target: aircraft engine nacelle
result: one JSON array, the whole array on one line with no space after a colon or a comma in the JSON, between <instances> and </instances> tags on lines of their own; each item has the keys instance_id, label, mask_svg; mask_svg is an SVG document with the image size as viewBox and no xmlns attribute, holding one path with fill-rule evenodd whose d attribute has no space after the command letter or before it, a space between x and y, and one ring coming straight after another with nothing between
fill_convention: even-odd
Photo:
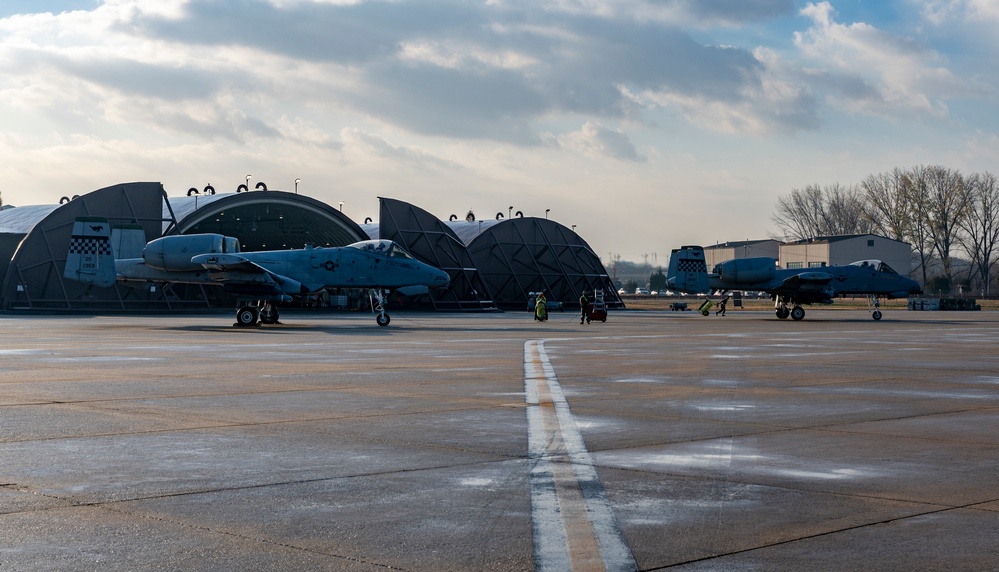
<instances>
[{"instance_id":1,"label":"aircraft engine nacelle","mask_svg":"<svg viewBox=\"0 0 999 572\"><path fill-rule=\"evenodd\" d=\"M238 243L237 239L217 234L194 234L190 235L167 236L156 239L148 243L143 250L143 258L146 265L153 268L168 271L186 271L203 270L202 264L192 263L192 257L201 254L208 254L238 252Z\"/></svg>"},{"instance_id":2,"label":"aircraft engine nacelle","mask_svg":"<svg viewBox=\"0 0 999 572\"><path fill-rule=\"evenodd\" d=\"M721 280L727 283L752 284L770 281L775 275L775 263L774 259L767 257L736 259L726 261L716 265L715 272Z\"/></svg>"}]
</instances>

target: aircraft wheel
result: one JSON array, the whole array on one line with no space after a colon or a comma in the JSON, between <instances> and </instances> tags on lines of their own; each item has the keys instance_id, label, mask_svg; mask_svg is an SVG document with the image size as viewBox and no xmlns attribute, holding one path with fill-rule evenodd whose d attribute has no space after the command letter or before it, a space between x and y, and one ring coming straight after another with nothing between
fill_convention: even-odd
<instances>
[{"instance_id":1,"label":"aircraft wheel","mask_svg":"<svg viewBox=\"0 0 999 572\"><path fill-rule=\"evenodd\" d=\"M260 321L265 324L274 324L278 323L279 319L279 313L276 307L272 306L268 306L260 312Z\"/></svg>"},{"instance_id":2,"label":"aircraft wheel","mask_svg":"<svg viewBox=\"0 0 999 572\"><path fill-rule=\"evenodd\" d=\"M798 305L791 310L790 315L793 320L798 321L802 320L805 315L805 310Z\"/></svg>"},{"instance_id":3,"label":"aircraft wheel","mask_svg":"<svg viewBox=\"0 0 999 572\"><path fill-rule=\"evenodd\" d=\"M380 326L385 326L389 325L390 321L390 316L387 314L380 314L376 316L376 323Z\"/></svg>"},{"instance_id":4,"label":"aircraft wheel","mask_svg":"<svg viewBox=\"0 0 999 572\"><path fill-rule=\"evenodd\" d=\"M882 318L882 314L880 310L875 310L872 314L872 318L877 321L881 319Z\"/></svg>"},{"instance_id":5,"label":"aircraft wheel","mask_svg":"<svg viewBox=\"0 0 999 572\"><path fill-rule=\"evenodd\" d=\"M779 307L776 311L777 318L782 320L788 318L790 314L789 310L785 307Z\"/></svg>"},{"instance_id":6,"label":"aircraft wheel","mask_svg":"<svg viewBox=\"0 0 999 572\"><path fill-rule=\"evenodd\" d=\"M236 312L236 320L238 325L244 327L256 325L259 315L257 308L250 306L243 306Z\"/></svg>"}]
</instances>

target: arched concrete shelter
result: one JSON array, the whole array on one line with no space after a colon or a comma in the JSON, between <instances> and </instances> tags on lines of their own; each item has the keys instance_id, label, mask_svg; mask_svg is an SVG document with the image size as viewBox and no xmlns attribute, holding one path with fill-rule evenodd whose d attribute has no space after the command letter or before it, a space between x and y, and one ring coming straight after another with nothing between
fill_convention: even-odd
<instances>
[{"instance_id":1,"label":"arched concrete shelter","mask_svg":"<svg viewBox=\"0 0 999 572\"><path fill-rule=\"evenodd\" d=\"M468 246L468 250L498 306L504 309L525 310L529 293L544 290L549 300L557 300L569 307L578 308L578 299L582 291L602 289L609 308L623 308L624 304L618 295L612 281L599 258L582 238L571 229L552 220L533 217L515 217L505 220L455 221L447 223Z\"/></svg>"},{"instance_id":2,"label":"arched concrete shelter","mask_svg":"<svg viewBox=\"0 0 999 572\"><path fill-rule=\"evenodd\" d=\"M155 306L160 293L124 288L94 288L63 278L66 256L74 222L77 217L91 216L106 217L115 226L141 229L148 241L160 237L163 226L163 205L166 195L161 184L156 182L136 182L110 186L75 198L65 204L18 207L0 210L0 247L6 264L0 283L0 310L72 310ZM10 246L16 239L17 245L12 252Z\"/></svg>"},{"instance_id":3,"label":"arched concrete shelter","mask_svg":"<svg viewBox=\"0 0 999 572\"><path fill-rule=\"evenodd\" d=\"M3 310L174 309L181 307L209 307L230 302L219 289L184 285L149 285L145 289L117 285L110 288L90 287L62 277L74 219L84 216L108 218L118 234L122 228L141 232L142 243L169 234L218 233L239 238L242 250L273 250L299 248L310 242L318 246L342 246L368 238L357 224L329 205L306 196L279 191L261 191L168 198L160 183L127 183L109 187L79 196L64 204L7 208L0 212L0 305Z\"/></svg>"}]
</instances>

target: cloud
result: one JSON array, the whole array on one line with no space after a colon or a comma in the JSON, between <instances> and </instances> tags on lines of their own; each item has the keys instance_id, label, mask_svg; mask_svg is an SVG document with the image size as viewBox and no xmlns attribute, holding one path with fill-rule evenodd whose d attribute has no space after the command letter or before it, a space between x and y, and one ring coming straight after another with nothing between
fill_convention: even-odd
<instances>
[{"instance_id":1,"label":"cloud","mask_svg":"<svg viewBox=\"0 0 999 572\"><path fill-rule=\"evenodd\" d=\"M445 168L449 169L460 168L459 165L441 158L426 150L396 145L391 144L383 138L355 128L348 128L339 133L347 154L361 155L385 160L389 164L407 163L425 168L430 167L437 169Z\"/></svg>"},{"instance_id":2,"label":"cloud","mask_svg":"<svg viewBox=\"0 0 999 572\"><path fill-rule=\"evenodd\" d=\"M321 111L324 101L361 113L375 123L421 135L487 140L534 146L563 118L585 116L603 123L641 119L642 111L667 105L698 125L722 114L745 119L721 121L723 130L740 123L760 132L812 127L816 122L807 102L784 98L780 104L794 107L790 114L760 113L773 99L766 94L775 85L763 62L747 50L700 44L674 23L683 20L745 22L787 13L789 2L782 0L744 4L733 0L649 2L492 2L481 6L449 1L403 2L180 0L150 6L135 0L116 0L93 11L47 18L39 35L21 35L27 45L16 60L23 66L46 65L63 77L83 80L99 100L103 93L175 104L179 114L184 104L194 109L232 104L244 111L255 135L281 136L266 115L266 108L302 107ZM199 137L207 132L194 117L173 123ZM239 121L223 121L217 136L239 137ZM699 101L719 111L705 114L696 110ZM646 22L638 15L652 11L660 17Z\"/></svg>"},{"instance_id":3,"label":"cloud","mask_svg":"<svg viewBox=\"0 0 999 572\"><path fill-rule=\"evenodd\" d=\"M796 0L756 0L749 2L742 0L541 0L494 0L494 4L506 7L522 9L528 6L536 7L548 13L556 14L632 20L646 22L651 21L668 24L700 27L705 28L718 25L734 26L761 21L784 15L793 14L796 7Z\"/></svg>"},{"instance_id":4,"label":"cloud","mask_svg":"<svg viewBox=\"0 0 999 572\"><path fill-rule=\"evenodd\" d=\"M842 24L836 21L832 4L824 2L810 3L800 12L813 22L807 31L794 33L794 42L804 59L805 72L813 77L816 84L829 87L829 102L847 112L892 117L926 115L942 118L948 115L947 99L968 92L969 86L945 67L942 56L935 51L922 47L913 39L891 34L865 23Z\"/></svg>"},{"instance_id":5,"label":"cloud","mask_svg":"<svg viewBox=\"0 0 999 572\"><path fill-rule=\"evenodd\" d=\"M994 23L999 21L999 5L993 0L930 0L923 3L921 10L923 16L934 25L941 25L950 20L956 20L970 22L978 22L985 21Z\"/></svg>"},{"instance_id":6,"label":"cloud","mask_svg":"<svg viewBox=\"0 0 999 572\"><path fill-rule=\"evenodd\" d=\"M619 130L610 129L588 121L579 131L569 133L558 138L558 143L588 156L607 157L626 161L645 162L645 158L639 155L627 135Z\"/></svg>"},{"instance_id":7,"label":"cloud","mask_svg":"<svg viewBox=\"0 0 999 572\"><path fill-rule=\"evenodd\" d=\"M796 7L796 0L760 0L749 2L742 0L673 0L662 3L676 8L696 22L715 22L729 24L741 24L765 20L781 16L793 14Z\"/></svg>"}]
</instances>

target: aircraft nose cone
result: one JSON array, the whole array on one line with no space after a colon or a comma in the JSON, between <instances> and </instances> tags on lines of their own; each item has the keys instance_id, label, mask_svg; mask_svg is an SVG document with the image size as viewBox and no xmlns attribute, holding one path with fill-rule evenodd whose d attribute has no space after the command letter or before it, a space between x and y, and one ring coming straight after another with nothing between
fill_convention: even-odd
<instances>
[{"instance_id":1,"label":"aircraft nose cone","mask_svg":"<svg viewBox=\"0 0 999 572\"><path fill-rule=\"evenodd\" d=\"M449 275L445 272L441 271L436 279L435 284L440 287L448 287L450 283L450 279Z\"/></svg>"}]
</instances>

